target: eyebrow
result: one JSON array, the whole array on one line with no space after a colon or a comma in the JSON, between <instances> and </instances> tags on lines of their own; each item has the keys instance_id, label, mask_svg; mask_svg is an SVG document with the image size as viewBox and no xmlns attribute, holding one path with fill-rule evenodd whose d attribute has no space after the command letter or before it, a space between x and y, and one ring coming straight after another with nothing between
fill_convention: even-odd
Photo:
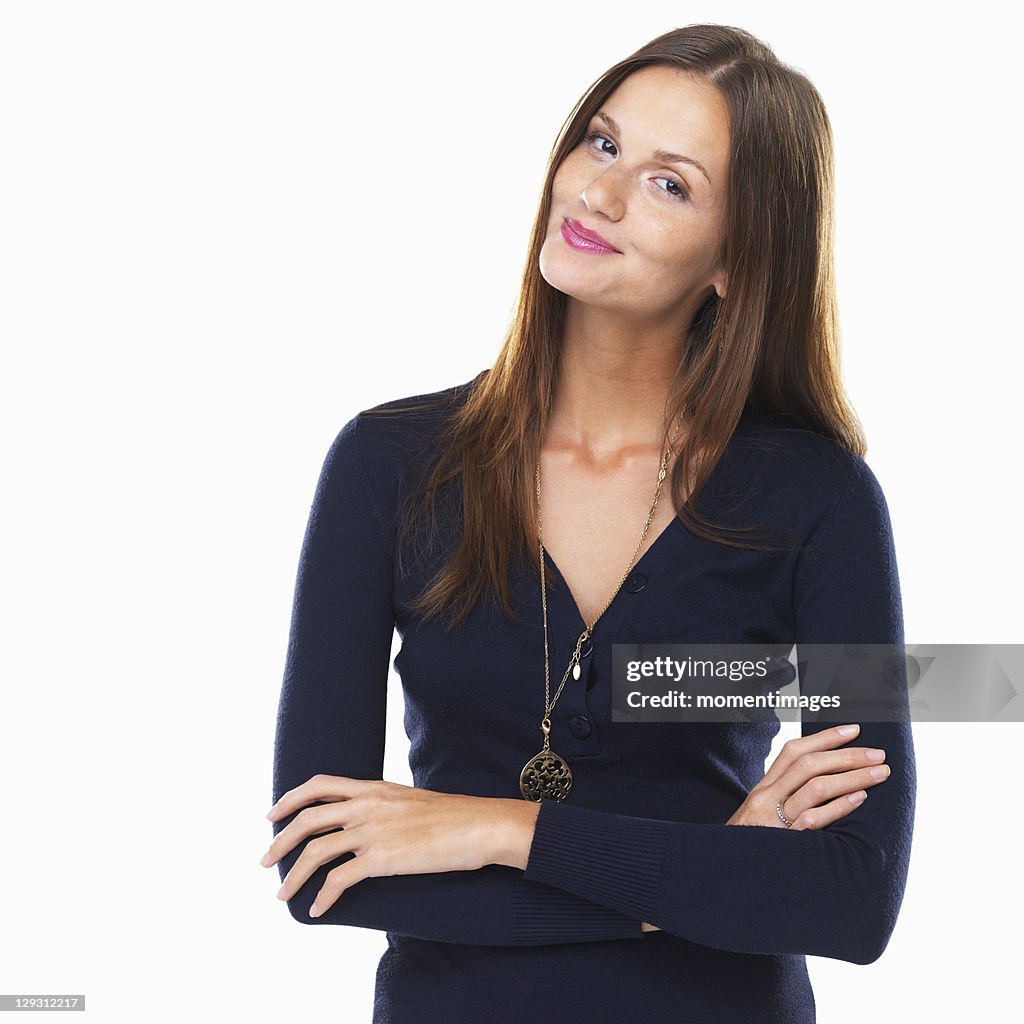
<instances>
[{"instance_id":1,"label":"eyebrow","mask_svg":"<svg viewBox=\"0 0 1024 1024\"><path fill-rule=\"evenodd\" d=\"M692 165L702 172L710 185L711 183L710 176L701 163L695 159L687 156L673 153L659 149L654 152L655 159L667 163L683 163ZM603 112L598 112L596 116L602 119L615 134L621 136L621 130L613 118Z\"/></svg>"}]
</instances>

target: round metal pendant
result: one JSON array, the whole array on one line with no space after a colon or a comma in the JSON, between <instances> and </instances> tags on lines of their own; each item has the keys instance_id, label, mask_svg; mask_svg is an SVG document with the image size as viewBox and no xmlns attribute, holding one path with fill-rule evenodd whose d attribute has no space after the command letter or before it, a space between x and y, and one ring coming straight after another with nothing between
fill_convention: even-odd
<instances>
[{"instance_id":1,"label":"round metal pendant","mask_svg":"<svg viewBox=\"0 0 1024 1024\"><path fill-rule=\"evenodd\" d=\"M573 782L571 769L565 760L550 750L541 750L529 760L522 770L520 780L520 789L524 798L538 802L544 799L564 800L570 793Z\"/></svg>"}]
</instances>

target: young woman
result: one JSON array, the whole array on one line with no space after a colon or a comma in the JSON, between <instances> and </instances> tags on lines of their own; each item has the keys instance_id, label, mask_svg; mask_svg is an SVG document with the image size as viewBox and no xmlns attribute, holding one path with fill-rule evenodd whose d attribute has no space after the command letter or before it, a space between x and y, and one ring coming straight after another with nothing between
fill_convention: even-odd
<instances>
[{"instance_id":1,"label":"young woman","mask_svg":"<svg viewBox=\"0 0 1024 1024\"><path fill-rule=\"evenodd\" d=\"M816 89L746 31L698 24L659 37L607 71L576 105L553 150L514 322L495 365L464 384L367 409L345 424L326 457L302 549L275 746L273 841L263 863L280 865L283 898L298 921L386 930L389 943L378 968L374 1021L406 1022L809 1022L816 1019L806 954L867 964L881 956L897 918L908 868L916 790L910 723L809 724L763 773L778 720L736 723L610 721L613 643L903 644L902 610L889 513L840 383L832 245L832 146L828 119ZM383 781L385 702L392 634L397 626L414 788Z\"/></svg>"}]
</instances>

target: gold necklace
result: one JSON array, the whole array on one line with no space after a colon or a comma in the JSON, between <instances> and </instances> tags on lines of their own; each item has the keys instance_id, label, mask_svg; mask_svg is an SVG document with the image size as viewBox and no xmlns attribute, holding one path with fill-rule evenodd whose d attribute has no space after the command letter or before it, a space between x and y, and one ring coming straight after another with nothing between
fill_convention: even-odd
<instances>
[{"instance_id":1,"label":"gold necklace","mask_svg":"<svg viewBox=\"0 0 1024 1024\"><path fill-rule=\"evenodd\" d=\"M571 791L573 783L572 771L566 760L550 749L551 714L571 671L575 681L581 677L580 656L583 644L590 638L593 628L612 602L624 583L643 545L655 513L676 433L675 431L662 460L652 504L639 541L626 569L611 596L594 619L579 636L575 649L553 700L550 699L550 679L545 565L542 537L540 470L539 459L536 468L536 491L545 652L545 712L540 725L544 737L542 749L527 761L521 772L520 787L522 798L538 802L546 798L562 801L566 799Z\"/></svg>"}]
</instances>

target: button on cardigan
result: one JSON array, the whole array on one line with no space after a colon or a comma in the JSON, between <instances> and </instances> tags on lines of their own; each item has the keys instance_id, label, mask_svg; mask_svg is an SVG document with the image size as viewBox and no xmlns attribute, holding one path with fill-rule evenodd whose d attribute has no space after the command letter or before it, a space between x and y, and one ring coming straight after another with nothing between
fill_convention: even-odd
<instances>
[{"instance_id":1,"label":"button on cardigan","mask_svg":"<svg viewBox=\"0 0 1024 1024\"><path fill-rule=\"evenodd\" d=\"M813 1022L816 1014L805 959L810 954L868 965L884 952L898 916L909 866L917 781L910 722L865 722L849 745L882 747L892 774L843 820L816 831L724 824L762 777L778 723L611 722L612 643L724 643L799 644L903 644L903 621L893 535L883 490L865 460L784 418L747 409L699 501L699 510L717 522L766 527L772 551L741 550L696 537L676 518L653 540L592 632L579 681L569 679L552 715L551 747L569 760L576 780L568 801L542 801L525 871L493 864L477 870L367 878L352 886L318 919L307 912L328 871L352 854L319 868L287 904L297 922L383 930L389 943L376 972L374 1022L494 1024L600 1022ZM511 580L521 619L508 616L487 596L453 632L414 614L409 603L444 563L458 536L461 495L457 479L442 487L442 530L436 546L417 561L395 551L401 505L427 466L444 418L466 397L473 382L381 404L348 420L330 447L316 488L299 561L274 751L273 800L318 773L368 779L383 778L386 697L393 632L402 640L393 664L401 679L413 785L443 792L518 799L520 768L540 746L544 695L543 629L538 573L516 562ZM585 624L555 561L548 555L551 666L565 666ZM282 880L305 845L301 844L279 863ZM802 722L803 735L837 724ZM662 930L642 932L643 920Z\"/></svg>"}]
</instances>

